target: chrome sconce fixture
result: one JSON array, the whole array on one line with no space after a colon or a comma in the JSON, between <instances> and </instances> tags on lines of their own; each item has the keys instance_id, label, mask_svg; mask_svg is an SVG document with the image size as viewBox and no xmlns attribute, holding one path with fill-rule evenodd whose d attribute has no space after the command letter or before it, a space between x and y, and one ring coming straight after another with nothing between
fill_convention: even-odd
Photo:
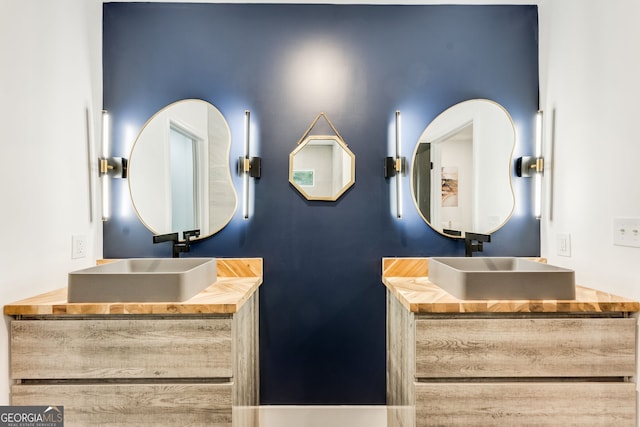
<instances>
[{"instance_id":1,"label":"chrome sconce fixture","mask_svg":"<svg viewBox=\"0 0 640 427\"><path fill-rule=\"evenodd\" d=\"M249 219L249 178L260 178L261 174L261 157L250 157L250 111L245 109L244 134L244 156L239 157L237 167L238 175L243 177L243 219Z\"/></svg>"},{"instance_id":2,"label":"chrome sconce fixture","mask_svg":"<svg viewBox=\"0 0 640 427\"><path fill-rule=\"evenodd\" d=\"M518 177L534 177L534 214L536 219L540 219L542 215L541 209L542 189L542 176L544 172L544 159L542 155L543 131L543 111L539 110L536 115L535 156L524 156L516 159L515 172Z\"/></svg>"},{"instance_id":3,"label":"chrome sconce fixture","mask_svg":"<svg viewBox=\"0 0 640 427\"><path fill-rule=\"evenodd\" d=\"M110 157L110 123L108 111L102 110L102 146L101 155L98 159L98 173L101 180L102 188L102 221L108 221L110 214L110 178L119 178L126 179L128 171L128 159L120 157Z\"/></svg>"},{"instance_id":4,"label":"chrome sconce fixture","mask_svg":"<svg viewBox=\"0 0 640 427\"><path fill-rule=\"evenodd\" d=\"M396 216L398 219L402 218L402 181L401 177L406 173L406 157L401 157L401 116L400 111L395 111L395 157L385 157L384 172L385 179L395 177L396 189Z\"/></svg>"}]
</instances>

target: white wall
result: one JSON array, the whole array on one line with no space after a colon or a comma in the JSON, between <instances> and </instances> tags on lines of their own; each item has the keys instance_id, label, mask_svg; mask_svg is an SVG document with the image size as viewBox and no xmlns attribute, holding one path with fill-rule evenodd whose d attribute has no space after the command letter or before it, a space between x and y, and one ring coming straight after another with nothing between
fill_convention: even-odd
<instances>
[{"instance_id":1,"label":"white wall","mask_svg":"<svg viewBox=\"0 0 640 427\"><path fill-rule=\"evenodd\" d=\"M617 216L640 216L640 145L638 100L640 96L640 3L636 0L542 0L540 8L540 63L541 105L545 112L545 152L546 156L544 217L542 221L542 253L551 263L575 269L577 282L586 286L598 288L636 299L640 298L640 249L614 246L612 242L612 219ZM571 257L557 256L556 234L567 231L571 236Z\"/></svg>"},{"instance_id":2,"label":"white wall","mask_svg":"<svg viewBox=\"0 0 640 427\"><path fill-rule=\"evenodd\" d=\"M0 51L2 55L0 70L0 144L3 156L0 171L0 226L3 234L0 250L0 306L48 290L65 286L68 271L91 265L102 256L102 227L98 210L96 187L90 190L87 139L95 144L99 139L102 98L101 43L101 0L1 0L0 5ZM8 330L3 326L0 330L0 405L8 404ZM88 243L87 258L71 261L71 239L74 234L86 235ZM90 114L89 129L87 123L87 108ZM97 174L95 161L91 173Z\"/></svg>"}]
</instances>

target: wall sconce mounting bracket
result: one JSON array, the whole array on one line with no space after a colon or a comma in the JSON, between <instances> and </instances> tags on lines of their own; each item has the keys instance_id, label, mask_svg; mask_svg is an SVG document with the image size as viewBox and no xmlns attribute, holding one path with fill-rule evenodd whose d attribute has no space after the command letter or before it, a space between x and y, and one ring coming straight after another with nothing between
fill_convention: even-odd
<instances>
[{"instance_id":1,"label":"wall sconce mounting bracket","mask_svg":"<svg viewBox=\"0 0 640 427\"><path fill-rule=\"evenodd\" d=\"M237 170L239 177L246 173L252 178L261 178L261 157L253 157L249 158L244 156L240 156L238 160L237 166Z\"/></svg>"},{"instance_id":2,"label":"wall sconce mounting bracket","mask_svg":"<svg viewBox=\"0 0 640 427\"><path fill-rule=\"evenodd\" d=\"M393 177L397 174L406 175L406 157L385 157L384 170L384 177L387 178Z\"/></svg>"},{"instance_id":3,"label":"wall sconce mounting bracket","mask_svg":"<svg viewBox=\"0 0 640 427\"><path fill-rule=\"evenodd\" d=\"M544 171L544 157L523 156L516 159L515 171L518 177L531 177L537 174L542 174Z\"/></svg>"},{"instance_id":4,"label":"wall sconce mounting bracket","mask_svg":"<svg viewBox=\"0 0 640 427\"><path fill-rule=\"evenodd\" d=\"M119 178L126 179L128 174L128 159L120 157L115 157L107 158L101 157L98 159L99 165L99 176L107 175L113 178Z\"/></svg>"}]
</instances>

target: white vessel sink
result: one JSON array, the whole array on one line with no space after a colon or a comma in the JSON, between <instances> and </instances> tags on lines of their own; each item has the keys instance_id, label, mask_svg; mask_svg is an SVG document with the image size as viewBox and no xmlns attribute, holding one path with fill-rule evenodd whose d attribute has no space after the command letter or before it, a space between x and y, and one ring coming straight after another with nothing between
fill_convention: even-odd
<instances>
[{"instance_id":1,"label":"white vessel sink","mask_svg":"<svg viewBox=\"0 0 640 427\"><path fill-rule=\"evenodd\" d=\"M467 300L570 300L575 299L575 276L573 270L519 258L511 257L479 257L471 258L449 257L438 257L429 259L429 280L457 298Z\"/></svg>"},{"instance_id":2,"label":"white vessel sink","mask_svg":"<svg viewBox=\"0 0 640 427\"><path fill-rule=\"evenodd\" d=\"M184 301L194 296L215 282L217 278L217 264L215 258L142 258L138 259L126 259L68 273L68 303L96 302L177 302Z\"/></svg>"}]
</instances>

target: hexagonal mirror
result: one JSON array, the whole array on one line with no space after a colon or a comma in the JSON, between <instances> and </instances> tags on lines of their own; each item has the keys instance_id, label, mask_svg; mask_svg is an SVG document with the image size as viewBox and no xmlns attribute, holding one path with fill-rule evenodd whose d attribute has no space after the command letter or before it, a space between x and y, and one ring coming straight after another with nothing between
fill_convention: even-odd
<instances>
[{"instance_id":1,"label":"hexagonal mirror","mask_svg":"<svg viewBox=\"0 0 640 427\"><path fill-rule=\"evenodd\" d=\"M289 182L308 200L336 201L355 181L355 156L340 137L333 135L312 135L306 137L290 155L289 168Z\"/></svg>"}]
</instances>

